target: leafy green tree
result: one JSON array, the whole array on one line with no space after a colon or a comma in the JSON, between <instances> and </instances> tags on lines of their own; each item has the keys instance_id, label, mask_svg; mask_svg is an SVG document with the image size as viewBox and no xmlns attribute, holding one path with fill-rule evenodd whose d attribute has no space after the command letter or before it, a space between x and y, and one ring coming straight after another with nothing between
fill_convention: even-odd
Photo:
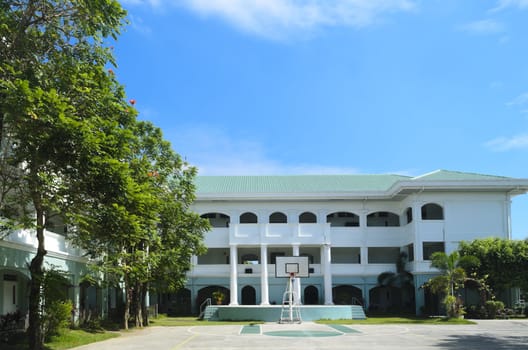
<instances>
[{"instance_id":1,"label":"leafy green tree","mask_svg":"<svg viewBox=\"0 0 528 350\"><path fill-rule=\"evenodd\" d=\"M399 303L398 307L403 307L408 309L406 311L412 312L414 306L409 304L414 297L414 279L413 274L406 270L407 259L408 259L407 253L401 251L396 262L396 272L389 271L381 273L378 277L378 285L382 287L395 288L399 291Z\"/></svg>"},{"instance_id":2,"label":"leafy green tree","mask_svg":"<svg viewBox=\"0 0 528 350\"><path fill-rule=\"evenodd\" d=\"M524 290L528 290L528 241L524 240L511 240L496 238L488 238L474 240L470 242L461 242L459 251L462 256L474 256L480 261L479 265L473 269L477 276L482 277L486 277L491 288L496 292L513 287L519 287Z\"/></svg>"},{"instance_id":3,"label":"leafy green tree","mask_svg":"<svg viewBox=\"0 0 528 350\"><path fill-rule=\"evenodd\" d=\"M449 317L459 317L463 312L463 307L461 301L456 294L457 290L464 287L467 277L466 271L462 266L470 267L478 263L474 257L466 256L461 258L457 250L448 255L443 252L436 252L431 255L431 266L440 270L442 274L431 279L424 285L434 293L439 293L444 295L444 304Z\"/></svg>"},{"instance_id":4,"label":"leafy green tree","mask_svg":"<svg viewBox=\"0 0 528 350\"><path fill-rule=\"evenodd\" d=\"M48 224L46 218L57 213L64 213L65 217L77 210L77 193L73 185L79 178L86 160L98 153L105 125L119 128L127 118L127 113L123 113L122 96L116 95L120 88L104 67L113 61L111 51L103 45L104 38L117 36L125 13L116 0L0 0L0 110L1 183L0 211L3 228L21 227L35 230L38 243L37 251L29 266L31 277L29 300L29 323L28 336L30 349L42 349L40 303L40 292L43 276L43 261L46 254L44 230ZM111 116L114 124L101 121L107 116Z\"/></svg>"},{"instance_id":5,"label":"leafy green tree","mask_svg":"<svg viewBox=\"0 0 528 350\"><path fill-rule=\"evenodd\" d=\"M89 171L92 175L86 177L86 186L104 189L94 194L93 198L86 200L87 206L78 222L77 243L95 257L99 257L96 268L113 281L125 282L125 304L122 322L124 328L128 328L129 319L133 318L137 327L149 322L145 308L145 295L152 285L158 290L174 290L183 284L186 272L190 267L190 256L203 252L202 235L208 228L208 222L189 210L194 198L194 187L193 182L197 169L187 166L163 138L160 129L147 122L137 122L132 129L133 137L128 144L129 154L123 155L125 162L111 162L106 166L102 167L98 165Z\"/></svg>"}]
</instances>

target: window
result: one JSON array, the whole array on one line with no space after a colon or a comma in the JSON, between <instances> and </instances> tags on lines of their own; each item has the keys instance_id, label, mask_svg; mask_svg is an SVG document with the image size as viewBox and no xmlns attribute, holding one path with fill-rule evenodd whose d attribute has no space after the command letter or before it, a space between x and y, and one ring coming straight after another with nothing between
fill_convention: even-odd
<instances>
[{"instance_id":1,"label":"window","mask_svg":"<svg viewBox=\"0 0 528 350\"><path fill-rule=\"evenodd\" d=\"M310 212L305 212L299 215L299 223L316 223L317 221L316 215Z\"/></svg>"},{"instance_id":2,"label":"window","mask_svg":"<svg viewBox=\"0 0 528 350\"><path fill-rule=\"evenodd\" d=\"M227 215L219 213L208 213L201 215L201 218L207 218L209 221L212 227L229 227L230 218Z\"/></svg>"},{"instance_id":3,"label":"window","mask_svg":"<svg viewBox=\"0 0 528 350\"><path fill-rule=\"evenodd\" d=\"M399 259L400 255L400 251L399 247L368 247L368 264L392 264L396 263Z\"/></svg>"},{"instance_id":4,"label":"window","mask_svg":"<svg viewBox=\"0 0 528 350\"><path fill-rule=\"evenodd\" d=\"M444 242L423 242L423 259L426 260L431 260L431 255L436 252L445 252L445 246Z\"/></svg>"},{"instance_id":5,"label":"window","mask_svg":"<svg viewBox=\"0 0 528 350\"><path fill-rule=\"evenodd\" d=\"M408 261L410 262L414 261L414 246L412 243L408 245L407 246Z\"/></svg>"},{"instance_id":6,"label":"window","mask_svg":"<svg viewBox=\"0 0 528 350\"><path fill-rule=\"evenodd\" d=\"M243 224L256 224L257 222L257 218L256 214L249 212L247 212L240 215L240 223Z\"/></svg>"},{"instance_id":7,"label":"window","mask_svg":"<svg viewBox=\"0 0 528 350\"><path fill-rule=\"evenodd\" d=\"M276 213L272 213L269 217L269 223L277 224L278 223L287 223L287 217L284 213L278 212L274 212Z\"/></svg>"},{"instance_id":8,"label":"window","mask_svg":"<svg viewBox=\"0 0 528 350\"><path fill-rule=\"evenodd\" d=\"M429 203L424 205L423 205L421 209L422 220L443 220L444 218L443 209L440 205L433 203Z\"/></svg>"},{"instance_id":9,"label":"window","mask_svg":"<svg viewBox=\"0 0 528 350\"><path fill-rule=\"evenodd\" d=\"M407 220L407 224L411 223L413 219L412 208L410 207L406 209L405 214Z\"/></svg>"},{"instance_id":10,"label":"window","mask_svg":"<svg viewBox=\"0 0 528 350\"><path fill-rule=\"evenodd\" d=\"M391 227L396 226L400 226L400 221L399 216L393 213L384 211L379 211L381 212L376 212L372 213L367 216L367 226L372 227L377 227L386 226Z\"/></svg>"},{"instance_id":11,"label":"window","mask_svg":"<svg viewBox=\"0 0 528 350\"><path fill-rule=\"evenodd\" d=\"M327 223L330 223L332 227L359 227L359 216L353 213L349 212L335 212L327 215Z\"/></svg>"}]
</instances>

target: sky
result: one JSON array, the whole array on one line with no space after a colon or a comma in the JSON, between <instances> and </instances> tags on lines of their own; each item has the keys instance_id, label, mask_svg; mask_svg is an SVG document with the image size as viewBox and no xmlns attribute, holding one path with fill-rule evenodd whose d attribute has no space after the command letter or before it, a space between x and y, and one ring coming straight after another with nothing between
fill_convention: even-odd
<instances>
[{"instance_id":1,"label":"sky","mask_svg":"<svg viewBox=\"0 0 528 350\"><path fill-rule=\"evenodd\" d=\"M125 86L129 98L135 99L140 118L151 121L161 129L176 151L204 175L370 174L391 173L416 176L440 169L524 178L528 178L528 0L121 0L129 21L115 45L117 79ZM512 199L512 238L528 238L528 194Z\"/></svg>"}]
</instances>

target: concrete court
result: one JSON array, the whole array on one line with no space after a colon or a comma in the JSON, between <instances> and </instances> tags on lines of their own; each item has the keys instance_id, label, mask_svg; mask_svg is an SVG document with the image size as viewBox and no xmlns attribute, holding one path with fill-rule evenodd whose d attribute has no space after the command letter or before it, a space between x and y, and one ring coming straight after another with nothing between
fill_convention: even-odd
<instances>
[{"instance_id":1,"label":"concrete court","mask_svg":"<svg viewBox=\"0 0 528 350\"><path fill-rule=\"evenodd\" d=\"M215 326L173 327L151 327L129 333L113 339L76 348L76 350L115 350L136 349L161 350L216 349L229 350L233 349L268 350L291 349L301 350L322 349L363 349L374 350L397 349L450 349L481 350L528 349L528 320L479 320L477 325L350 325L333 328L327 325L321 325L310 322L290 325L286 324L266 323L257 328L258 334L251 334L254 328L246 328L242 335L243 326L237 325ZM268 334L280 331L290 331L288 336L273 336Z\"/></svg>"}]
</instances>

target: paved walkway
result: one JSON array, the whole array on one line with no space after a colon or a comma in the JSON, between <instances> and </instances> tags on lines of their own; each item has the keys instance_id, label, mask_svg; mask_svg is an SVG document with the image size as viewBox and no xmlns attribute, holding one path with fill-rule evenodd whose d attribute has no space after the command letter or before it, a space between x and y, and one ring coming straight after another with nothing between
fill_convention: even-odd
<instances>
[{"instance_id":1,"label":"paved walkway","mask_svg":"<svg viewBox=\"0 0 528 350\"><path fill-rule=\"evenodd\" d=\"M383 350L390 349L406 350L411 349L448 349L479 350L528 349L528 320L482 320L476 325L362 325L330 326L307 322L291 325L268 323L250 327L237 325L181 327L151 327L129 333L113 339L76 348L76 350L131 350L135 349L162 350L214 349L231 350L238 349L265 350L293 349L297 350L326 349L332 350L349 349Z\"/></svg>"}]
</instances>

